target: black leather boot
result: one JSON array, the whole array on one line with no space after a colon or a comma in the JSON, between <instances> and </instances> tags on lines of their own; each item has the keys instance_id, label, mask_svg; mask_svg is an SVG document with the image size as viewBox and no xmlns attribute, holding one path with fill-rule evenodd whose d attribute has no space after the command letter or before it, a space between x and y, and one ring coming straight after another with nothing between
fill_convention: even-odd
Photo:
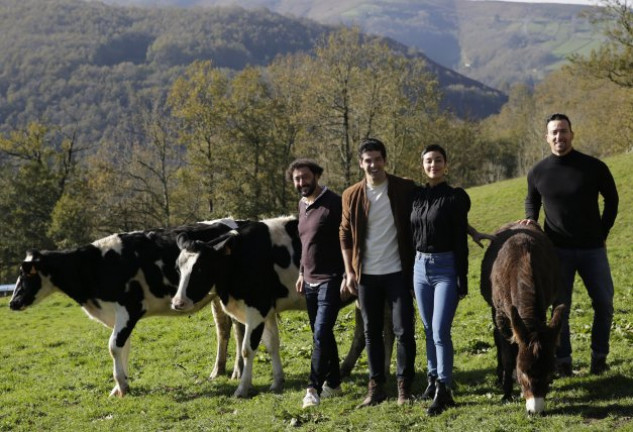
<instances>
[{"instance_id":1,"label":"black leather boot","mask_svg":"<svg viewBox=\"0 0 633 432\"><path fill-rule=\"evenodd\" d=\"M436 381L436 392L433 401L427 410L428 415L437 415L441 413L449 407L452 407L456 405L453 399L450 391L442 381Z\"/></svg>"},{"instance_id":2,"label":"black leather boot","mask_svg":"<svg viewBox=\"0 0 633 432\"><path fill-rule=\"evenodd\" d=\"M430 400L434 398L436 391L436 383L437 377L432 375L427 375L428 384L424 392L420 397L424 400Z\"/></svg>"}]
</instances>

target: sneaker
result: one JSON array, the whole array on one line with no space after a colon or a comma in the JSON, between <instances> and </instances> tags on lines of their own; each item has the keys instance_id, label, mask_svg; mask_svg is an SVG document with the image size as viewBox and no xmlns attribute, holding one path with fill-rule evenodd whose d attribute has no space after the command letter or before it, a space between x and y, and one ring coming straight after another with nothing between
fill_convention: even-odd
<instances>
[{"instance_id":1,"label":"sneaker","mask_svg":"<svg viewBox=\"0 0 633 432\"><path fill-rule=\"evenodd\" d=\"M318 406L320 403L320 399L316 389L315 389L311 387L309 388L308 388L305 396L303 399L303 407L304 409L309 407Z\"/></svg>"},{"instance_id":2,"label":"sneaker","mask_svg":"<svg viewBox=\"0 0 633 432\"><path fill-rule=\"evenodd\" d=\"M324 383L322 389L321 394L321 398L328 398L337 397L342 395L342 390L340 385L334 388L330 387L327 383Z\"/></svg>"},{"instance_id":3,"label":"sneaker","mask_svg":"<svg viewBox=\"0 0 633 432\"><path fill-rule=\"evenodd\" d=\"M564 362L557 362L555 368L555 370L556 376L560 378L565 377L569 377L573 375L572 366L571 362L567 361L562 361Z\"/></svg>"},{"instance_id":4,"label":"sneaker","mask_svg":"<svg viewBox=\"0 0 633 432\"><path fill-rule=\"evenodd\" d=\"M594 375L600 375L604 372L608 370L609 368L608 364L606 362L606 357L602 357L596 358L592 357L590 369L590 373Z\"/></svg>"}]
</instances>

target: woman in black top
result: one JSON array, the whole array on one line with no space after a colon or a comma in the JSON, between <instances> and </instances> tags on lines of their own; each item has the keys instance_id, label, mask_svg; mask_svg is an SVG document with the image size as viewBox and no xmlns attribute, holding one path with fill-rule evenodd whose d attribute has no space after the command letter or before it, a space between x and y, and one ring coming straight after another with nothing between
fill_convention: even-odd
<instances>
[{"instance_id":1,"label":"woman in black top","mask_svg":"<svg viewBox=\"0 0 633 432\"><path fill-rule=\"evenodd\" d=\"M421 318L425 329L428 376L428 387L422 397L433 400L427 411L430 415L439 414L448 407L455 405L449 389L452 379L453 359L454 354L451 336L451 327L459 299L467 294L468 249L467 244L468 223L467 216L470 206L470 199L463 189L450 187L446 182L447 160L445 149L438 145L429 145L422 153L422 167L428 179L427 185L415 189L412 206L411 223L416 251L414 271L414 289Z\"/></svg>"}]
</instances>

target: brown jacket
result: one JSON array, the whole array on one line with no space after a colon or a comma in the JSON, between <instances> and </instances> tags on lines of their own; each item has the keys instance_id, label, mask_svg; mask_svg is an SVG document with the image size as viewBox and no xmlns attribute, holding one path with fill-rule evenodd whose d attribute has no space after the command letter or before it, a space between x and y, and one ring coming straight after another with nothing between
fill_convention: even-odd
<instances>
[{"instance_id":1,"label":"brown jacket","mask_svg":"<svg viewBox=\"0 0 633 432\"><path fill-rule=\"evenodd\" d=\"M341 248L352 250L352 266L359 283L362 273L362 258L365 241L369 209L369 203L366 193L366 180L364 179L346 189L342 195L342 218L339 233ZM416 184L411 180L388 174L388 195L396 227L400 258L405 279L412 286L413 266L415 256L411 231L410 217L411 207L411 194Z\"/></svg>"}]
</instances>

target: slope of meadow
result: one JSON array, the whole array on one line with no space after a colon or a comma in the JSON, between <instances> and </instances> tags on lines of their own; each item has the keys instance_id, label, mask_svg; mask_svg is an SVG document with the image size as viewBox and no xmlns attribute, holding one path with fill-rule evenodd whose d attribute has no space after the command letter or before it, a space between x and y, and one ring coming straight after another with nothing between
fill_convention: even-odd
<instances>
[{"instance_id":1,"label":"slope of meadow","mask_svg":"<svg viewBox=\"0 0 633 432\"><path fill-rule=\"evenodd\" d=\"M612 335L611 369L603 376L588 375L591 305L580 282L577 286L572 314L575 376L554 381L545 417L527 418L521 399L502 406L494 375L495 355L489 310L479 294L479 265L483 251L471 244L470 295L460 304L453 331L456 351L455 396L460 406L432 419L424 415L425 402L399 408L393 399L377 407L358 411L353 408L364 397L366 381L366 361L363 355L350 380L344 382L344 397L324 401L319 408L306 411L300 409L309 370L310 330L304 312L286 312L281 316L282 357L286 373L286 386L283 394L272 394L266 390L272 380L268 355L260 349L255 366L255 386L260 393L250 400L236 400L231 397L237 383L224 376L212 382L207 380L213 358L214 331L209 308L191 317L142 320L132 337L130 368L131 395L123 399L107 398L113 383L107 345L109 330L86 318L80 309L59 293L22 314L9 311L7 298L0 299L0 431L71 430L117 431L296 430L357 430L564 431L633 430L632 356L633 328L632 298L633 222L630 210L633 200L633 153L608 159L621 195L620 214L607 244L616 286L616 310ZM521 218L526 179L521 178L468 190L474 204L469 219L480 230L491 231L505 222ZM353 333L353 311L349 308L341 311L337 331L342 356L347 350ZM423 335L419 329L416 390L423 390L424 364ZM388 389L395 396L395 382L390 380Z\"/></svg>"}]
</instances>

